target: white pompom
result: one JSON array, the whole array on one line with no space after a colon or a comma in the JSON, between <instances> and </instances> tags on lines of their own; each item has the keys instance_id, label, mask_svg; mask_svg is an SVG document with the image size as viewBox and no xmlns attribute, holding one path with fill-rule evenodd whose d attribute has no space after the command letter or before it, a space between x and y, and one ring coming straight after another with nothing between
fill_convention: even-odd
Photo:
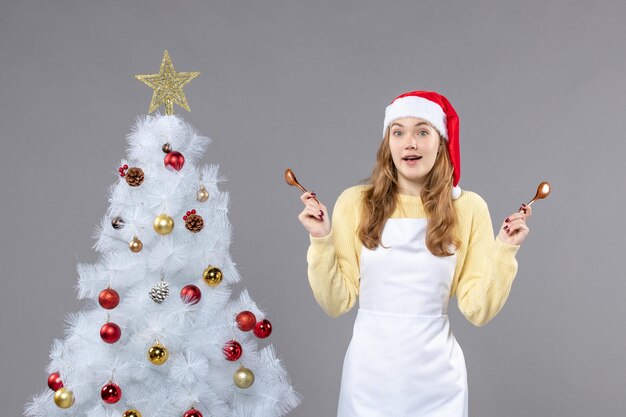
<instances>
[{"instance_id":1,"label":"white pompom","mask_svg":"<svg viewBox=\"0 0 626 417\"><path fill-rule=\"evenodd\" d=\"M451 193L453 201L455 199L458 199L460 196L462 191L460 187L457 185L452 188L452 193Z\"/></svg>"}]
</instances>

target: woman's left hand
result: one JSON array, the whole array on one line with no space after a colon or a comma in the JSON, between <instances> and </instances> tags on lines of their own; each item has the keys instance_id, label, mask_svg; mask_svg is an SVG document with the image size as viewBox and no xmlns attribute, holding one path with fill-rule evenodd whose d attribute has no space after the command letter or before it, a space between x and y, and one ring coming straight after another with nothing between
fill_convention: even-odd
<instances>
[{"instance_id":1,"label":"woman's left hand","mask_svg":"<svg viewBox=\"0 0 626 417\"><path fill-rule=\"evenodd\" d=\"M502 224L497 237L504 242L513 245L521 245L529 233L529 229L525 222L532 214L532 209L529 205L523 204L519 211L510 215Z\"/></svg>"}]
</instances>

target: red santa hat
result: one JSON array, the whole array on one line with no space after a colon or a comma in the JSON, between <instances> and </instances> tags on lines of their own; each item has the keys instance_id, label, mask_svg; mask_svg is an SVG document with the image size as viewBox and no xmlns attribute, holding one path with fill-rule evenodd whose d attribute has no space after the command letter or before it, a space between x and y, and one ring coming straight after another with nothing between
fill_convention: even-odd
<instances>
[{"instance_id":1,"label":"red santa hat","mask_svg":"<svg viewBox=\"0 0 626 417\"><path fill-rule=\"evenodd\" d=\"M394 99L386 108L385 113L383 135L391 123L397 119L407 117L414 117L421 118L429 122L440 134L446 141L454 172L453 177L453 181L452 198L455 199L461 196L461 190L458 185L460 178L460 158L459 135L459 119L455 110L446 97L435 92L423 91L413 91L401 95Z\"/></svg>"}]
</instances>

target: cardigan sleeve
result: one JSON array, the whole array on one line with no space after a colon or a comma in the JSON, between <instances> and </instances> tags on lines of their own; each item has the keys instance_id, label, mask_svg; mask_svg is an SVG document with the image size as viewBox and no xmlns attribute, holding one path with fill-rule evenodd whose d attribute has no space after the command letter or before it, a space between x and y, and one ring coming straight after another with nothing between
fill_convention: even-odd
<instances>
[{"instance_id":1,"label":"cardigan sleeve","mask_svg":"<svg viewBox=\"0 0 626 417\"><path fill-rule=\"evenodd\" d=\"M307 253L308 271L308 279L316 301L329 316L337 317L347 312L353 307L358 296L360 275L358 254L355 242L358 224L359 196L353 187L344 191L338 198L334 207L331 220L331 231L328 235L317 238L310 235L310 245Z\"/></svg>"},{"instance_id":2,"label":"cardigan sleeve","mask_svg":"<svg viewBox=\"0 0 626 417\"><path fill-rule=\"evenodd\" d=\"M492 223L486 202L479 195L473 210L471 222L471 227L467 249L459 275L456 293L459 309L469 322L477 326L483 326L499 313L507 299L514 279L516 275L518 266L515 256L521 245L512 245L504 242L498 238L494 239Z\"/></svg>"}]
</instances>

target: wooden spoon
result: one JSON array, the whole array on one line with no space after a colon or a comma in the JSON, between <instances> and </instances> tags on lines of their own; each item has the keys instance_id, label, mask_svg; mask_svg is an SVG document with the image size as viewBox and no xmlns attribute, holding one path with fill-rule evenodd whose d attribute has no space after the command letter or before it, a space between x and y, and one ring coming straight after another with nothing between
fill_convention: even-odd
<instances>
[{"instance_id":1,"label":"wooden spoon","mask_svg":"<svg viewBox=\"0 0 626 417\"><path fill-rule=\"evenodd\" d=\"M284 177L286 182L290 185L299 187L303 192L307 192L307 191L303 186L299 184L295 176L295 175L291 169L287 168L284 173Z\"/></svg>"},{"instance_id":2,"label":"wooden spoon","mask_svg":"<svg viewBox=\"0 0 626 417\"><path fill-rule=\"evenodd\" d=\"M286 182L291 186L296 186L301 190L306 193L308 191L300 184L299 184L295 176L295 175L291 169L287 168L284 173L284 177ZM312 197L318 202L319 204L319 199L318 201L316 197Z\"/></svg>"},{"instance_id":3,"label":"wooden spoon","mask_svg":"<svg viewBox=\"0 0 626 417\"><path fill-rule=\"evenodd\" d=\"M527 205L529 206L535 201L539 199L543 199L547 197L550 193L550 183L545 181L540 183L537 189L536 195L534 197ZM519 210L522 211L524 210Z\"/></svg>"}]
</instances>

